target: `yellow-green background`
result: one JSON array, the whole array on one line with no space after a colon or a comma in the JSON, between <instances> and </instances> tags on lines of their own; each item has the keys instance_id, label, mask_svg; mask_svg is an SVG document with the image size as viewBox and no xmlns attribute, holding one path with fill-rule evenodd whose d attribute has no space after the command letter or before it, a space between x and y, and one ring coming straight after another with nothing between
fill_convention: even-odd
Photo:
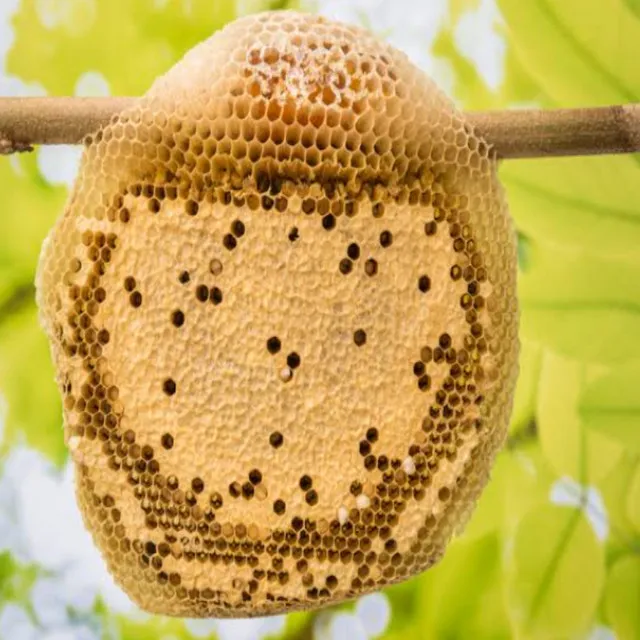
<instances>
[{"instance_id":1,"label":"yellow-green background","mask_svg":"<svg viewBox=\"0 0 640 640\"><path fill-rule=\"evenodd\" d=\"M497 460L492 479L465 533L453 542L440 566L385 593L392 614L384 639L475 639L529 638L609 640L640 640L640 154L626 156L509 161L500 170L519 235L522 356L520 378L508 444ZM61 427L61 411L45 338L38 327L32 286L40 244L63 206L68 189L45 179L37 154L0 159L0 395L2 399L0 450L0 635L10 640L36 638L191 638L189 629L199 637L258 638L258 627L197 627L180 621L142 616L130 608L110 606L94 584L96 598L78 609L64 596L82 577L84 562L72 572L42 559L48 536L65 536L64 523L51 528L37 519L38 499L71 491ZM634 102L640 94L640 2L636 0L498 0L490 28L503 50L498 81L489 82L459 38L461 20L472 26L477 14L479 47L488 29L480 23L487 0L448 0L434 38L425 36L424 51L446 78L451 95L465 110L535 105L552 108ZM298 2L199 0L0 0L15 5L9 33L0 31L6 53L0 95L10 86L53 95L73 95L78 78L89 69L102 74L114 95L139 95L188 49L242 12L297 6ZM345 606L344 627L332 624L332 613L292 615L276 638L336 637L338 628L356 629L348 640L359 640L354 604ZM388 37L378 6L393 12L393 2L346 1L355 19ZM412 11L418 21L430 1L399 2L396 11ZM43 592L63 599L55 614L42 615ZM56 16L43 25L42 14Z\"/></svg>"}]
</instances>

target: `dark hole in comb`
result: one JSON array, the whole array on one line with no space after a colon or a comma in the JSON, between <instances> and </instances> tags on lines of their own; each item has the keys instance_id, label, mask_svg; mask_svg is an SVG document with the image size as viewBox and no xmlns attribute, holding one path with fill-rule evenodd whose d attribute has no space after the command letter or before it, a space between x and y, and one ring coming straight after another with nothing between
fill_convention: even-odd
<instances>
[{"instance_id":1,"label":"dark hole in comb","mask_svg":"<svg viewBox=\"0 0 640 640\"><path fill-rule=\"evenodd\" d=\"M339 269L342 274L345 275L349 274L352 270L353 268L353 264L351 260L347 258L345 258L340 261L339 265Z\"/></svg>"},{"instance_id":2,"label":"dark hole in comb","mask_svg":"<svg viewBox=\"0 0 640 640\"><path fill-rule=\"evenodd\" d=\"M134 292L130 294L130 302L133 307L136 308L140 307L142 303L142 296L140 292L136 291L134 291Z\"/></svg>"},{"instance_id":3,"label":"dark hole in comb","mask_svg":"<svg viewBox=\"0 0 640 640\"><path fill-rule=\"evenodd\" d=\"M164 433L161 439L161 443L164 449L171 450L174 444L174 439L172 435L168 433Z\"/></svg>"},{"instance_id":4,"label":"dark hole in comb","mask_svg":"<svg viewBox=\"0 0 640 640\"><path fill-rule=\"evenodd\" d=\"M211 302L215 305L216 305L220 304L223 300L223 294L221 290L217 287L213 287L210 292L210 296Z\"/></svg>"},{"instance_id":5,"label":"dark hole in comb","mask_svg":"<svg viewBox=\"0 0 640 640\"><path fill-rule=\"evenodd\" d=\"M171 396L175 394L177 389L177 386L174 380L168 377L163 383L163 390L166 395Z\"/></svg>"},{"instance_id":6,"label":"dark hole in comb","mask_svg":"<svg viewBox=\"0 0 640 640\"><path fill-rule=\"evenodd\" d=\"M274 336L267 340L267 349L271 354L275 354L279 352L281 348L281 342L279 338Z\"/></svg>"},{"instance_id":7,"label":"dark hole in comb","mask_svg":"<svg viewBox=\"0 0 640 640\"><path fill-rule=\"evenodd\" d=\"M209 297L209 290L207 286L203 284L204 285L199 285L196 289L195 294L197 299L201 302L206 302Z\"/></svg>"},{"instance_id":8,"label":"dark hole in comb","mask_svg":"<svg viewBox=\"0 0 640 640\"><path fill-rule=\"evenodd\" d=\"M255 492L254 485L249 482L247 482L242 485L242 494L245 499L249 499L253 497Z\"/></svg>"},{"instance_id":9,"label":"dark hole in comb","mask_svg":"<svg viewBox=\"0 0 640 640\"><path fill-rule=\"evenodd\" d=\"M376 275L378 271L378 265L377 261L373 258L369 258L365 263L365 273L370 276Z\"/></svg>"},{"instance_id":10,"label":"dark hole in comb","mask_svg":"<svg viewBox=\"0 0 640 640\"><path fill-rule=\"evenodd\" d=\"M430 221L426 223L424 229L427 236L434 236L437 230L437 223L434 221Z\"/></svg>"},{"instance_id":11,"label":"dark hole in comb","mask_svg":"<svg viewBox=\"0 0 640 640\"><path fill-rule=\"evenodd\" d=\"M378 218L382 217L384 213L384 207L383 203L378 202L372 207L372 211L373 217Z\"/></svg>"},{"instance_id":12,"label":"dark hole in comb","mask_svg":"<svg viewBox=\"0 0 640 640\"><path fill-rule=\"evenodd\" d=\"M347 254L348 256L351 260L356 260L359 258L360 254L360 249L358 244L356 243L352 243L348 246L347 250Z\"/></svg>"},{"instance_id":13,"label":"dark hole in comb","mask_svg":"<svg viewBox=\"0 0 640 640\"><path fill-rule=\"evenodd\" d=\"M439 341L440 348L447 349L451 346L451 338L449 334L445 333L444 333L440 336Z\"/></svg>"},{"instance_id":14,"label":"dark hole in comb","mask_svg":"<svg viewBox=\"0 0 640 640\"><path fill-rule=\"evenodd\" d=\"M331 214L327 214L329 215L324 216L322 220L322 224L324 229L326 230L330 230L336 227L336 220L334 216Z\"/></svg>"},{"instance_id":15,"label":"dark hole in comb","mask_svg":"<svg viewBox=\"0 0 640 640\"><path fill-rule=\"evenodd\" d=\"M237 245L237 241L235 237L234 236L230 234L226 234L223 239L223 244L225 248L231 251L231 250L235 249Z\"/></svg>"},{"instance_id":16,"label":"dark hole in comb","mask_svg":"<svg viewBox=\"0 0 640 640\"><path fill-rule=\"evenodd\" d=\"M238 238L242 237L245 232L245 226L243 222L239 220L235 220L231 226L231 230L234 236Z\"/></svg>"},{"instance_id":17,"label":"dark hole in comb","mask_svg":"<svg viewBox=\"0 0 640 640\"><path fill-rule=\"evenodd\" d=\"M210 496L210 502L211 506L215 509L220 509L223 505L223 499L220 493L216 492Z\"/></svg>"},{"instance_id":18,"label":"dark hole in comb","mask_svg":"<svg viewBox=\"0 0 640 640\"><path fill-rule=\"evenodd\" d=\"M359 329L354 332L354 341L357 346L361 346L365 344L367 339L367 336L365 331L361 329Z\"/></svg>"},{"instance_id":19,"label":"dark hole in comb","mask_svg":"<svg viewBox=\"0 0 640 640\"><path fill-rule=\"evenodd\" d=\"M180 310L176 310L172 312L171 318L172 324L176 327L180 327L184 324L185 318L184 313Z\"/></svg>"},{"instance_id":20,"label":"dark hole in comb","mask_svg":"<svg viewBox=\"0 0 640 640\"><path fill-rule=\"evenodd\" d=\"M270 445L275 448L279 448L283 443L284 439L282 434L281 433L276 431L271 434L269 438Z\"/></svg>"},{"instance_id":21,"label":"dark hole in comb","mask_svg":"<svg viewBox=\"0 0 640 640\"><path fill-rule=\"evenodd\" d=\"M291 352L287 357L287 364L291 369L295 369L300 366L301 360L299 354L295 352Z\"/></svg>"}]
</instances>

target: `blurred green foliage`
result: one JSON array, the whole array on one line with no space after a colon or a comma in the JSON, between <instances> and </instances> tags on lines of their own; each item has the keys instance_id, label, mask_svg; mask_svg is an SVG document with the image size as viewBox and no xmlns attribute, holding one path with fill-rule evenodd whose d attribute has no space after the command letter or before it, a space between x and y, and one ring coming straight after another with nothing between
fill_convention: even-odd
<instances>
[{"instance_id":1,"label":"blurred green foliage","mask_svg":"<svg viewBox=\"0 0 640 640\"><path fill-rule=\"evenodd\" d=\"M500 169L520 238L521 372L508 444L496 463L493 478L464 534L453 542L443 562L423 576L387 590L394 614L385 638L499 639L504 638L585 639L596 624L608 625L620 640L640 639L640 331L640 156L630 156L512 161ZM476 10L480 0L451 0L449 17L432 49L454 69L454 97L465 109L519 106L566 107L630 102L639 100L638 45L640 41L640 5L637 0L497 0L505 22L496 25L506 40L504 76L498 88L490 88L474 64L456 47L455 28L466 12ZM14 20L16 39L7 59L7 70L27 82L38 82L52 95L73 94L78 77L89 69L102 73L114 94L140 94L188 49L237 15L234 2L191 0L188 12L180 0L114 0L95 2L68 0L47 26L37 16L37 0L23 0ZM5 450L20 434L57 464L64 463L60 410L47 344L37 325L32 284L40 244L62 208L66 190L43 181L33 156L0 160L0 389L7 403ZM160 632L188 638L181 622L117 619L123 638L155 638ZM5 599L25 597L25 590L8 586L31 574L6 554L0 557L0 591ZM284 637L309 637L311 614L291 615ZM289 7L297 3L253 1L248 10ZM575 489L573 499L550 501L551 488ZM598 534L596 523L608 525L608 538Z\"/></svg>"}]
</instances>

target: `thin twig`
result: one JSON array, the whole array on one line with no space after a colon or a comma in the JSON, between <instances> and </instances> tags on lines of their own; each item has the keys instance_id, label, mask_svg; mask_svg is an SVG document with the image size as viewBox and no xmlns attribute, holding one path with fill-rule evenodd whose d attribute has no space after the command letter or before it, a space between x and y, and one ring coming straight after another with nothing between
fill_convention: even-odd
<instances>
[{"instance_id":1,"label":"thin twig","mask_svg":"<svg viewBox=\"0 0 640 640\"><path fill-rule=\"evenodd\" d=\"M631 153L640 151L640 104L576 109L544 110L535 109L480 112L467 112L467 118L501 158L525 158L555 156ZM0 154L32 149L34 144L79 144L86 135L94 132L109 122L110 118L135 103L135 98L0 98Z\"/></svg>"}]
</instances>

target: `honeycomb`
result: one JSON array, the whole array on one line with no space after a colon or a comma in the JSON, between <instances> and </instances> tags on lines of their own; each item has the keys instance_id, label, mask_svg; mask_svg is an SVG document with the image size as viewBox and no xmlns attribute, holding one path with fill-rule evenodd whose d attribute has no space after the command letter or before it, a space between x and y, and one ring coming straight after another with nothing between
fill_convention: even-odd
<instances>
[{"instance_id":1,"label":"honeycomb","mask_svg":"<svg viewBox=\"0 0 640 640\"><path fill-rule=\"evenodd\" d=\"M43 325L50 339L64 408L65 439L76 467L77 498L83 518L115 579L137 604L150 612L189 617L253 616L324 606L407 579L438 562L450 537L462 528L488 478L494 455L505 438L517 370L516 243L492 153L433 83L402 54L363 30L295 12L274 12L241 18L192 50L129 109L87 140L79 176L63 213L42 248L36 289Z\"/></svg>"}]
</instances>

